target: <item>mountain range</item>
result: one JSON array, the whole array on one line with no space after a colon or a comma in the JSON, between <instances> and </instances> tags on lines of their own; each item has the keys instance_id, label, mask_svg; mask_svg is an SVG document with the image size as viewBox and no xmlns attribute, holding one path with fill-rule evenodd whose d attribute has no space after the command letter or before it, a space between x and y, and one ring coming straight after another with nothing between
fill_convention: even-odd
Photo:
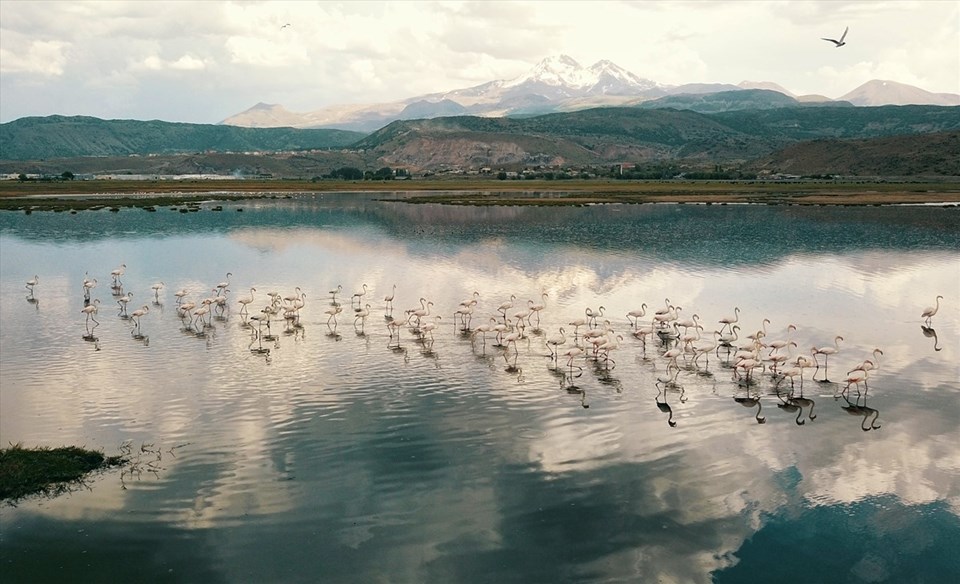
<instances>
[{"instance_id":1,"label":"mountain range","mask_svg":"<svg viewBox=\"0 0 960 584\"><path fill-rule=\"evenodd\" d=\"M281 105L260 103L221 122L226 125L263 128L288 126L298 128L332 128L368 132L376 130L393 121L468 115L491 117L514 117L573 111L606 106L639 106L647 108L670 107L705 112L747 109L755 106L747 96L737 97L730 92L761 89L776 92L787 99L776 102L766 99L763 107L787 107L797 105L879 106L884 105L960 105L960 94L932 93L916 87L892 81L875 80L867 82L835 100L819 95L795 95L776 83L744 81L736 85L717 83L694 83L675 86L665 85L636 75L605 59L585 68L567 55L547 57L526 73L513 79L492 81L468 88L417 96L394 102L377 104L355 104L327 107L304 113L291 112ZM704 96L726 94L719 100Z\"/></svg>"}]
</instances>

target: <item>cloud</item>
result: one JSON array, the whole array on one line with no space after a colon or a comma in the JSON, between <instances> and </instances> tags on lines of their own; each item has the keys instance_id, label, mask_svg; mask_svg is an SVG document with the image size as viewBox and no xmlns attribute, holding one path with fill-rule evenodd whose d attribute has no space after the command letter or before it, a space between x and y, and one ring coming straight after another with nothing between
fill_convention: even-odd
<instances>
[{"instance_id":1,"label":"cloud","mask_svg":"<svg viewBox=\"0 0 960 584\"><path fill-rule=\"evenodd\" d=\"M133 70L142 69L156 71L166 70L195 71L202 70L207 67L205 62L190 55L185 55L174 61L167 61L155 55L151 55L139 62L132 65Z\"/></svg>"},{"instance_id":2,"label":"cloud","mask_svg":"<svg viewBox=\"0 0 960 584\"><path fill-rule=\"evenodd\" d=\"M58 41L33 41L26 44L22 49L0 48L0 73L29 74L51 77L63 75L67 59L65 53L70 47L69 43Z\"/></svg>"}]
</instances>

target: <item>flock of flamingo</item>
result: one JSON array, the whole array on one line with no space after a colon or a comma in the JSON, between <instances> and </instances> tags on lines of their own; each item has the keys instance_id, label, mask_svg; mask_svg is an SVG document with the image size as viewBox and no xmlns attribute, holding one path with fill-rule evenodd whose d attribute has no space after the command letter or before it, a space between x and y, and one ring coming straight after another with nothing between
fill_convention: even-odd
<instances>
[{"instance_id":1,"label":"flock of flamingo","mask_svg":"<svg viewBox=\"0 0 960 584\"><path fill-rule=\"evenodd\" d=\"M696 313L687 319L681 316L682 308L665 299L663 306L649 312L646 303L626 314L628 335L640 343L643 361L652 362L657 373L657 407L669 415L668 424L675 426L672 410L666 399L668 390L678 390L684 402L683 389L677 378L682 369L708 375L711 354L721 361L739 387L747 388L746 394L733 398L744 407L757 407L756 422L765 423L755 380L758 374L769 374L783 410L797 413L796 423L803 425L803 411L813 421L813 401L803 396L804 371L812 369L811 382L828 383L829 357L839 354L843 337L837 334L831 342L802 352L792 337L797 329L792 323L772 339L767 318L741 338L740 307L735 307L732 314L719 319L709 335L702 334L707 328ZM523 370L517 363L519 341L539 339L548 353L552 371L561 376L561 388L581 396L581 405L588 407L585 391L576 385L586 362L592 363L600 375L607 375L617 366L613 356L623 346L624 336L605 315L605 307L584 309L583 316L570 320L550 336L540 329L541 314L547 306L548 294L522 302L514 295L492 307L481 324L472 324L482 300L478 291L461 301L452 314L456 331L485 355L488 338L504 359L507 371L523 381ZM308 297L298 286L291 295L269 291L259 310L251 314L258 290L252 286L247 294L232 302L240 307L241 325L251 331L250 352L269 355L271 349L262 342L278 342L271 321L284 319L287 334L304 330L299 317ZM433 351L434 335L444 316L431 312L435 303L422 296L417 305L394 317L394 300L397 288L395 284L381 302L391 350L406 351L401 345L401 330L407 328L426 353ZM175 291L176 313L186 329L203 338L213 318L225 320L230 310L230 272L224 281L215 284L203 298L190 299L186 288ZM865 406L869 378L878 372L883 351L878 348L846 372L839 396L847 401L846 412L864 417L863 430L877 429L876 410ZM127 312L135 294L123 290L125 263L111 272L111 289L120 318L131 321L133 338L146 341L140 322L150 311L149 303ZM86 340L94 341L101 301L90 297L98 281L85 275L82 284ZM371 291L366 283L352 295L349 312L356 332L363 336L372 307L366 300ZM345 311L342 284L330 290L326 324L332 336L337 334L338 319ZM934 305L922 310L923 330L930 330L943 298L938 295ZM26 282L28 301L37 302L34 292L41 280L36 276ZM166 284L158 282L151 286L154 306L161 306L160 295ZM851 403L846 394L853 385L858 393L857 401ZM655 357L647 357L648 343L657 347ZM789 379L790 389L781 394L780 387Z\"/></svg>"}]
</instances>

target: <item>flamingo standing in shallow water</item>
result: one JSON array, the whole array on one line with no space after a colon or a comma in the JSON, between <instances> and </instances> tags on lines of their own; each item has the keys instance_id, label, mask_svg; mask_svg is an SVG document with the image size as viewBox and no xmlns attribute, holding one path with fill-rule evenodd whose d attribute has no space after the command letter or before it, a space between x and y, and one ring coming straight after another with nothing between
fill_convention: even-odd
<instances>
[{"instance_id":1,"label":"flamingo standing in shallow water","mask_svg":"<svg viewBox=\"0 0 960 584\"><path fill-rule=\"evenodd\" d=\"M931 326L932 317L936 315L939 309L939 301L944 297L939 294L936 298L936 305L932 307L925 308L921 315L925 322L927 326Z\"/></svg>"},{"instance_id":2,"label":"flamingo standing in shallow water","mask_svg":"<svg viewBox=\"0 0 960 584\"><path fill-rule=\"evenodd\" d=\"M718 322L723 325L720 329L721 333L723 332L724 328L730 327L734 324L738 322L740 309L737 307L735 307L734 316L728 316L720 319Z\"/></svg>"},{"instance_id":3,"label":"flamingo standing in shallow water","mask_svg":"<svg viewBox=\"0 0 960 584\"><path fill-rule=\"evenodd\" d=\"M248 314L248 305L253 302L254 298L254 294L253 294L256 290L253 286L250 289L250 296L246 298L242 298L238 299L238 303L241 305L240 315Z\"/></svg>"},{"instance_id":4,"label":"flamingo standing in shallow water","mask_svg":"<svg viewBox=\"0 0 960 584\"><path fill-rule=\"evenodd\" d=\"M827 372L828 356L831 354L835 354L839 352L839 342L844 340L842 336L836 335L834 343L834 347L827 346L827 347L818 348L814 346L811 350L815 361L817 361L817 367L820 367L816 357L819 353L824 355L824 368L825 370L823 382L827 382Z\"/></svg>"}]
</instances>

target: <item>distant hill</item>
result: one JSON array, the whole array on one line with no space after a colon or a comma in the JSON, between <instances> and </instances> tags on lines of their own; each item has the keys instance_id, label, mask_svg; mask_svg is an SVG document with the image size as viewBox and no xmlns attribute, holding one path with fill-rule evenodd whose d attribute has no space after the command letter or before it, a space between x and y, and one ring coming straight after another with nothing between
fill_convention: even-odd
<instances>
[{"instance_id":1,"label":"distant hill","mask_svg":"<svg viewBox=\"0 0 960 584\"><path fill-rule=\"evenodd\" d=\"M17 160L87 156L119 156L199 152L211 150L222 152L301 150L342 148L361 138L366 134L342 130L279 128L246 128L230 126L176 123L159 121L109 120L80 116L48 116L23 118L0 125L0 159Z\"/></svg>"},{"instance_id":2,"label":"distant hill","mask_svg":"<svg viewBox=\"0 0 960 584\"><path fill-rule=\"evenodd\" d=\"M960 105L960 95L944 93L932 93L916 87L892 81L882 80L871 80L839 98L859 106L876 106L892 104L927 104L949 106L955 106Z\"/></svg>"},{"instance_id":3,"label":"distant hill","mask_svg":"<svg viewBox=\"0 0 960 584\"><path fill-rule=\"evenodd\" d=\"M711 93L690 93L671 95L639 103L638 107L649 109L658 108L666 108L685 109L705 113L747 109L752 110L799 106L800 102L794 98L777 91L766 89L738 89Z\"/></svg>"},{"instance_id":4,"label":"distant hill","mask_svg":"<svg viewBox=\"0 0 960 584\"><path fill-rule=\"evenodd\" d=\"M821 139L802 142L789 146L757 162L755 167L759 170L799 175L892 176L960 176L960 132L944 132L940 133L856 140Z\"/></svg>"},{"instance_id":5,"label":"distant hill","mask_svg":"<svg viewBox=\"0 0 960 584\"><path fill-rule=\"evenodd\" d=\"M362 139L355 146L375 155L386 164L424 168L484 166L582 164L684 159L694 161L723 163L740 162L764 156L799 141L823 138L866 138L960 130L960 109L934 106L888 106L872 108L796 106L761 110L744 110L705 114L687 110L631 108L601 108L523 118L493 118L465 116L394 122Z\"/></svg>"},{"instance_id":6,"label":"distant hill","mask_svg":"<svg viewBox=\"0 0 960 584\"><path fill-rule=\"evenodd\" d=\"M960 107L926 106L851 107L834 104L788 105L793 98L767 90L740 90L728 99L765 100L785 106L702 113L686 109L635 107L606 107L526 117L459 116L396 121L368 135L325 130L259 129L146 122L137 123L54 117L45 124L34 119L25 124L14 122L0 126L4 164L0 167L15 173L62 167L59 172L120 172L170 174L195 172L244 174L268 172L277 176L316 176L343 165L373 170L385 166L406 168L411 171L474 170L485 167L513 170L543 166L605 166L627 162L640 165L669 161L695 166L748 165L805 141L891 139L893 144L913 136L960 131ZM917 142L951 155L953 142ZM52 161L66 157L62 152L83 153L87 159L72 158L68 167ZM288 151L284 154L257 155L221 154L225 152ZM850 151L871 158L878 150L860 146ZM32 152L29 165L6 152ZM335 144L336 151L322 151L333 137L352 142Z\"/></svg>"}]
</instances>

